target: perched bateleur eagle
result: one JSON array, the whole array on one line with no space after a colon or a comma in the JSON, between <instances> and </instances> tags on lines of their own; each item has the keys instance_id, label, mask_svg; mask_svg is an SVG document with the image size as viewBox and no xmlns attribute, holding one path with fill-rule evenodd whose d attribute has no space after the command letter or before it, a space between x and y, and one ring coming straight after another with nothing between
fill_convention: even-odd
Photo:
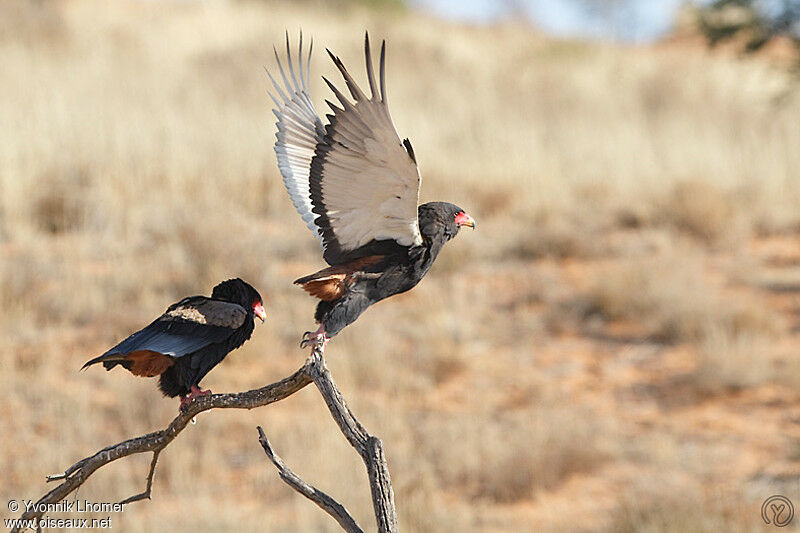
<instances>
[{"instance_id":1,"label":"perched bateleur eagle","mask_svg":"<svg viewBox=\"0 0 800 533\"><path fill-rule=\"evenodd\" d=\"M333 112L327 115L328 123L324 125L314 109L309 92L311 45L304 55L302 33L295 61L286 38L287 70L275 51L282 84L268 73L275 91L270 94L276 105L277 129L275 151L283 180L291 200L308 227L320 239L324 259L330 267L296 280L308 293L320 300L314 317L321 327L315 332L307 332L301 346L311 344L322 349L330 339L355 320L371 305L390 296L407 291L414 287L428 271L445 243L454 237L462 226L474 228L475 222L463 209L450 203L434 202L418 205L420 181L415 155L409 140L400 140L390 116L386 98L385 75L385 40L381 46L378 85L375 75L368 34L365 38L366 73L371 95L365 94L350 75L339 58L327 51L343 77L353 103L323 76L341 106L327 101Z\"/></svg>"},{"instance_id":2,"label":"perched bateleur eagle","mask_svg":"<svg viewBox=\"0 0 800 533\"><path fill-rule=\"evenodd\" d=\"M145 328L133 334L100 356L87 362L82 369L100 362L108 371L119 365L137 376L148 377L160 376L159 386L164 395L170 397L180 396L180 407L184 408L195 396L211 394L209 390L199 389L199 383L205 375L231 352L249 339L254 329L255 318L265 321L265 312L260 294L252 286L240 279L234 278L223 282L214 287L211 297L195 296L185 298L167 308L166 312Z\"/></svg>"}]
</instances>

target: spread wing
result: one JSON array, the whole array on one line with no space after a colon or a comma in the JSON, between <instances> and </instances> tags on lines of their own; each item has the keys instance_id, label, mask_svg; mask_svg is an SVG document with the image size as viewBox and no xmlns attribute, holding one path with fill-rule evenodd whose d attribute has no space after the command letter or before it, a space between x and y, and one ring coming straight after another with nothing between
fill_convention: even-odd
<instances>
[{"instance_id":1,"label":"spread wing","mask_svg":"<svg viewBox=\"0 0 800 533\"><path fill-rule=\"evenodd\" d=\"M84 368L95 363L121 360L123 356L137 352L152 352L176 358L195 352L212 344L222 342L229 338L246 320L247 312L241 305L200 296L196 296L184 299L168 308L166 312L148 326L130 336L100 356L86 363Z\"/></svg>"},{"instance_id":2,"label":"spread wing","mask_svg":"<svg viewBox=\"0 0 800 533\"><path fill-rule=\"evenodd\" d=\"M330 122L324 128L312 104L308 90L311 45L303 65L302 33L295 66L286 35L287 70L275 52L282 84L267 72L275 90L270 94L276 106L277 128L275 152L286 189L295 207L307 225L322 242L325 260L332 266L377 253L390 253L422 242L417 221L417 212L420 178L411 144L407 139L401 143L392 121L386 100L385 77L385 42L380 50L380 94L375 79L368 36L365 40L366 64L371 96L367 97L356 84L339 59L328 52L343 76L354 101L350 102L326 79L343 108L330 104L334 114L327 116Z\"/></svg>"},{"instance_id":3,"label":"spread wing","mask_svg":"<svg viewBox=\"0 0 800 533\"><path fill-rule=\"evenodd\" d=\"M319 239L323 239L315 222L309 190L309 174L312 160L317 144L322 141L325 132L321 121L314 109L308 90L311 54L313 47L313 40L310 44L304 71L303 60L303 41L301 32L297 60L297 72L294 67L287 33L286 48L289 77L285 72L276 50L274 50L283 85L279 84L267 70L275 91L269 95L277 107L273 111L277 119L277 128L275 150L279 168L290 199L305 223Z\"/></svg>"},{"instance_id":4,"label":"spread wing","mask_svg":"<svg viewBox=\"0 0 800 533\"><path fill-rule=\"evenodd\" d=\"M309 178L312 212L317 215L315 222L322 234L325 259L331 266L377 252L375 244L386 240L388 245L410 246L422 243L417 216L420 176L409 140L401 142L391 119L386 99L385 78L385 42L381 46L380 67L380 93L376 86L368 35L365 39L366 68L371 97L364 94L347 71L339 58L328 52L342 75L353 99L353 104L327 79L323 78L339 100L341 108L328 101L332 110L323 140L317 144Z\"/></svg>"}]
</instances>

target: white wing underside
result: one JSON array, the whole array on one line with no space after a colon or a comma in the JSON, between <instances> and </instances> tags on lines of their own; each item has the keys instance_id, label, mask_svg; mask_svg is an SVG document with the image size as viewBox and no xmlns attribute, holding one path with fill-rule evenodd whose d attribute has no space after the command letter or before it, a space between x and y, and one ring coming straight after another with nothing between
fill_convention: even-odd
<instances>
[{"instance_id":1,"label":"white wing underside","mask_svg":"<svg viewBox=\"0 0 800 533\"><path fill-rule=\"evenodd\" d=\"M344 249L352 250L373 240L393 239L405 247L421 243L417 215L420 176L416 165L402 144L391 121L385 102L363 99L352 105L342 96L337 94L345 109L334 107L334 117L327 129L330 148L325 154L320 179L321 195L330 224L339 243Z\"/></svg>"},{"instance_id":2,"label":"white wing underside","mask_svg":"<svg viewBox=\"0 0 800 533\"><path fill-rule=\"evenodd\" d=\"M385 48L381 50L380 73L380 95L377 90L367 38L365 45L367 71L372 97L368 98L358 87L337 57L330 55L344 77L355 103L351 103L326 79L343 108L337 107L329 102L334 114L328 116L330 123L324 128L312 105L308 90L308 63L303 77L302 36L298 63L299 83L292 63L287 37L288 77L278 61L284 84L283 88L271 77L277 95L271 95L277 106L278 130L275 149L285 186L293 203L307 225L323 242L326 253L335 241L339 253L351 251L375 240L393 240L404 247L422 243L417 217L420 175L413 157L400 140L391 119L385 97Z\"/></svg>"},{"instance_id":3,"label":"white wing underside","mask_svg":"<svg viewBox=\"0 0 800 533\"><path fill-rule=\"evenodd\" d=\"M298 54L297 76L292 59L287 35L286 48L289 72L288 78L275 49L275 55L283 83L283 87L267 72L276 92L269 94L277 107L273 112L277 119L277 140L274 147L280 172L291 201L309 229L322 241L322 236L319 229L314 222L316 215L312 213L312 206L309 190L309 177L311 162L317 144L323 140L324 132L323 124L315 111L308 91L311 53L313 48L313 42L309 47L305 73L303 69L302 38L301 33Z\"/></svg>"}]
</instances>

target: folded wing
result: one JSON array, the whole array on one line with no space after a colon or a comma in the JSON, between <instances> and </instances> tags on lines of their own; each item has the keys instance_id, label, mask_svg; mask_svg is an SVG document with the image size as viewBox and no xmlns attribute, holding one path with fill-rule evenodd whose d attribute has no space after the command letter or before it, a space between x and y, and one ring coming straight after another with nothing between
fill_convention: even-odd
<instances>
[{"instance_id":1,"label":"folded wing","mask_svg":"<svg viewBox=\"0 0 800 533\"><path fill-rule=\"evenodd\" d=\"M101 362L112 364L125 359L126 355L144 352L150 352L176 358L195 352L212 344L222 342L229 338L246 320L247 312L243 307L236 304L198 296L185 299L169 307L165 313L146 327L130 336L100 356L86 363L83 368Z\"/></svg>"}]
</instances>

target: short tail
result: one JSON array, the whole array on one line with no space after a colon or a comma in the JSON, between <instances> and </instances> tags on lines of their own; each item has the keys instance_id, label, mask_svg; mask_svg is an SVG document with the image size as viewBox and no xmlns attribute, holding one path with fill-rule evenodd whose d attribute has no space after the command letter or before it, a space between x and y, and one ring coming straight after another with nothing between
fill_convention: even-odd
<instances>
[{"instance_id":1,"label":"short tail","mask_svg":"<svg viewBox=\"0 0 800 533\"><path fill-rule=\"evenodd\" d=\"M125 359L124 358L124 354L112 353L114 354L105 354L95 358L87 362L81 367L81 371L85 370L88 367L98 363L102 363L106 370L109 370L118 364L122 363Z\"/></svg>"}]
</instances>

